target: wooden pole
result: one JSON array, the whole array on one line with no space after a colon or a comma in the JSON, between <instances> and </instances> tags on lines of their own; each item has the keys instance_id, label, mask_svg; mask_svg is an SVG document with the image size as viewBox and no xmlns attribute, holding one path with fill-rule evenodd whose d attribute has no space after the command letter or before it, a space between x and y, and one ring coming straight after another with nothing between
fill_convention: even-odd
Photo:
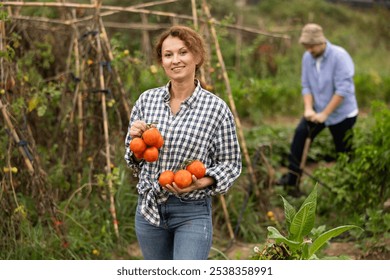
<instances>
[{"instance_id":1,"label":"wooden pole","mask_svg":"<svg viewBox=\"0 0 390 280\"><path fill-rule=\"evenodd\" d=\"M84 125L83 118L84 120L83 101L82 92L80 92L80 83L82 83L81 74L84 71L85 61L83 60L80 70L80 57L78 40L79 34L77 27L73 24L74 34L75 34L74 41L74 46L75 72L75 81L76 83L75 94L77 97L78 121L77 123L78 127L78 147L77 151L78 159L82 158L84 143ZM78 172L77 176L78 180L78 187L80 187L82 176L81 168L78 168ZM72 18L76 18L76 13L75 9L72 9Z\"/></svg>"},{"instance_id":2,"label":"wooden pole","mask_svg":"<svg viewBox=\"0 0 390 280\"><path fill-rule=\"evenodd\" d=\"M210 26L212 37L213 37L216 49L218 60L221 66L222 71L230 106L235 119L240 140L243 153L248 166L249 173L250 173L253 185L257 183L257 182L247 148L246 143L241 124L240 119L238 115L233 96L228 75L220 47L218 39L215 28L213 22L206 0L203 0L203 7L205 11L206 15L209 19Z\"/></svg>"},{"instance_id":3,"label":"wooden pole","mask_svg":"<svg viewBox=\"0 0 390 280\"><path fill-rule=\"evenodd\" d=\"M6 35L5 30L5 23L2 19L2 21L0 21L0 50L3 51L4 51L5 47L4 45L6 41L5 40ZM0 56L0 86L1 84L5 85L6 83L5 73L4 68L4 60L3 56ZM1 87L0 89L1 91Z\"/></svg>"},{"instance_id":4,"label":"wooden pole","mask_svg":"<svg viewBox=\"0 0 390 280\"><path fill-rule=\"evenodd\" d=\"M27 153L25 149L29 149L26 145L25 148L21 145L20 144L20 138L13 125L8 115L8 113L6 109L6 106L4 106L0 98L0 107L3 117L8 128L15 142L18 146L19 151L22 155L27 168L29 172L32 176L34 173L34 168Z\"/></svg>"},{"instance_id":5,"label":"wooden pole","mask_svg":"<svg viewBox=\"0 0 390 280\"><path fill-rule=\"evenodd\" d=\"M224 214L226 222L227 222L227 226L229 234L231 241L235 242L235 236L230 220L229 212L228 211L226 201L224 197L225 196L220 195L221 204L223 209Z\"/></svg>"},{"instance_id":6,"label":"wooden pole","mask_svg":"<svg viewBox=\"0 0 390 280\"><path fill-rule=\"evenodd\" d=\"M114 66L113 71L113 72L116 78L119 88L121 94L122 104L123 105L125 110L128 117L129 120L131 112L129 102L129 98L126 97L126 92L124 88L123 83L119 74L115 67ZM101 17L99 17L99 21L101 30L101 38L106 47L109 59L112 61L114 60L114 56L112 52L107 33L105 28Z\"/></svg>"},{"instance_id":7,"label":"wooden pole","mask_svg":"<svg viewBox=\"0 0 390 280\"><path fill-rule=\"evenodd\" d=\"M30 174L33 175L34 173L34 168L28 154L27 148L28 150L27 144L23 145L21 145L21 143L20 138L13 125L9 117L6 107L0 99L0 109L2 114L5 121L5 123L9 130L11 135L18 146L18 148L24 159L24 161L27 167ZM0 21L0 51L3 51L5 47L4 48L5 36L5 23L4 21ZM1 57L0 63L1 75L1 79L0 81L4 83L4 85L6 84L4 72L4 64L3 66L4 61ZM0 88L0 90L5 90L3 89Z\"/></svg>"},{"instance_id":8,"label":"wooden pole","mask_svg":"<svg viewBox=\"0 0 390 280\"><path fill-rule=\"evenodd\" d=\"M149 31L144 29L143 31L142 29L142 46L143 54L145 55L147 64L150 65L152 61L151 60L152 55L151 42L149 34ZM143 26L148 24L148 19L147 15L143 14L141 14L141 18Z\"/></svg>"},{"instance_id":9,"label":"wooden pole","mask_svg":"<svg viewBox=\"0 0 390 280\"><path fill-rule=\"evenodd\" d=\"M198 20L197 11L196 0L191 0L192 12L193 21L195 30L198 30Z\"/></svg>"},{"instance_id":10,"label":"wooden pole","mask_svg":"<svg viewBox=\"0 0 390 280\"><path fill-rule=\"evenodd\" d=\"M197 9L196 0L191 0L192 12L194 28L195 30L199 31L198 17L197 13ZM199 69L200 73L200 80L205 83L208 84L206 80L205 69L205 65Z\"/></svg>"},{"instance_id":11,"label":"wooden pole","mask_svg":"<svg viewBox=\"0 0 390 280\"><path fill-rule=\"evenodd\" d=\"M101 96L102 110L105 145L106 161L106 170L108 186L110 202L110 212L112 216L114 229L117 238L119 238L119 231L114 198L113 190L113 186L111 176L111 165L109 135L108 121L106 99L106 94L102 91ZM103 67L102 62L104 58L102 53L102 49L100 35L99 33L96 37L97 49L97 61L99 64L99 85L101 90L105 90L105 83L103 71ZM96 20L99 27L99 32L101 29L101 23L99 15L99 12L102 0L96 1Z\"/></svg>"},{"instance_id":12,"label":"wooden pole","mask_svg":"<svg viewBox=\"0 0 390 280\"><path fill-rule=\"evenodd\" d=\"M235 62L235 66L236 72L240 72L241 66L241 60L242 40L243 42L242 35L242 31L240 30L236 30L236 39ZM236 3L236 5L239 11L238 14L237 21L239 25L242 25L244 16L242 10L246 3L246 0L238 0Z\"/></svg>"}]
</instances>

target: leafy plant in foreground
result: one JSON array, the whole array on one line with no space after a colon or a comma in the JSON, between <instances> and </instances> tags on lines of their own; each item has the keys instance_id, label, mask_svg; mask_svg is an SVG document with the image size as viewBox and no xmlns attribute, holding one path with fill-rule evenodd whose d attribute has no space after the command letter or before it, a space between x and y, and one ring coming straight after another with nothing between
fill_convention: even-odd
<instances>
[{"instance_id":1,"label":"leafy plant in foreground","mask_svg":"<svg viewBox=\"0 0 390 280\"><path fill-rule=\"evenodd\" d=\"M268 228L268 239L275 241L265 246L264 251L257 250L256 254L251 258L256 259L302 259L306 260L313 259L317 259L316 252L324 246L331 238L335 237L348 230L359 227L352 225L346 225L337 227L322 233L316 239L313 235L312 232L315 222L315 214L317 203L317 186L315 186L313 190L305 200L298 211L283 197L284 209L286 223L287 235L285 236L274 227L270 226Z\"/></svg>"}]
</instances>

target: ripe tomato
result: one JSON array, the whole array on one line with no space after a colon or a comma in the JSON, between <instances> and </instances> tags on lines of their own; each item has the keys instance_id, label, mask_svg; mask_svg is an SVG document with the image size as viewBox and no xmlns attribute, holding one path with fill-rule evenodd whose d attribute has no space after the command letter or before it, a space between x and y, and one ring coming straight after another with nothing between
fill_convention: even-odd
<instances>
[{"instance_id":1,"label":"ripe tomato","mask_svg":"<svg viewBox=\"0 0 390 280\"><path fill-rule=\"evenodd\" d=\"M140 153L135 153L134 151L134 156L138 159L143 159L143 156L144 152Z\"/></svg>"},{"instance_id":2,"label":"ripe tomato","mask_svg":"<svg viewBox=\"0 0 390 280\"><path fill-rule=\"evenodd\" d=\"M130 150L134 152L133 153L137 154L141 154L145 151L147 147L146 144L142 138L137 137L137 138L132 139L130 143Z\"/></svg>"},{"instance_id":3,"label":"ripe tomato","mask_svg":"<svg viewBox=\"0 0 390 280\"><path fill-rule=\"evenodd\" d=\"M152 146L153 147L148 147L145 151L143 155L143 158L148 162L153 162L157 160L158 158L159 153L157 148Z\"/></svg>"},{"instance_id":4,"label":"ripe tomato","mask_svg":"<svg viewBox=\"0 0 390 280\"><path fill-rule=\"evenodd\" d=\"M174 179L174 172L170 170L163 171L160 175L158 180L160 185L162 186L166 186L167 184L171 185L173 183Z\"/></svg>"},{"instance_id":5,"label":"ripe tomato","mask_svg":"<svg viewBox=\"0 0 390 280\"><path fill-rule=\"evenodd\" d=\"M186 170L182 169L178 171L177 171L174 176L174 181L178 187L182 189L188 187L192 182L192 176L190 172Z\"/></svg>"},{"instance_id":6,"label":"ripe tomato","mask_svg":"<svg viewBox=\"0 0 390 280\"><path fill-rule=\"evenodd\" d=\"M187 170L198 179L205 177L206 169L203 163L199 160L194 160L188 164L186 168L186 170Z\"/></svg>"},{"instance_id":7,"label":"ripe tomato","mask_svg":"<svg viewBox=\"0 0 390 280\"><path fill-rule=\"evenodd\" d=\"M164 142L164 140L161 134L160 135L159 139L156 145L154 146L159 149L160 148L163 146Z\"/></svg>"},{"instance_id":8,"label":"ripe tomato","mask_svg":"<svg viewBox=\"0 0 390 280\"><path fill-rule=\"evenodd\" d=\"M157 146L159 142L161 135L158 129L154 127L152 127L143 132L142 137L145 142L147 146Z\"/></svg>"}]
</instances>

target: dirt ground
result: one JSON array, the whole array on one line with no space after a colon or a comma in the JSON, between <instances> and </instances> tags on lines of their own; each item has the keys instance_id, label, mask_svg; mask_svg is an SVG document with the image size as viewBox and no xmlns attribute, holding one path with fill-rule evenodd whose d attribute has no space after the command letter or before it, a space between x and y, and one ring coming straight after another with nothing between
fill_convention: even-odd
<instances>
[{"instance_id":1,"label":"dirt ground","mask_svg":"<svg viewBox=\"0 0 390 280\"><path fill-rule=\"evenodd\" d=\"M355 245L358 245L353 242L331 242L327 248L322 251L323 254L328 257L333 257L354 260L390 260L390 240L384 240L365 253ZM209 256L215 256L220 255L220 258L226 258L230 260L249 260L253 254L255 247L262 244L245 243L236 241L226 250L223 248L212 248ZM128 254L137 259L142 259L142 254L137 243L133 243L128 246Z\"/></svg>"},{"instance_id":2,"label":"dirt ground","mask_svg":"<svg viewBox=\"0 0 390 280\"><path fill-rule=\"evenodd\" d=\"M366 252L358 248L356 242L331 242L328 247L321 252L327 257L333 257L354 260L390 260L390 240L384 240L373 246ZM253 252L254 247L260 244L252 244L237 242L225 252L226 256L230 259L246 260L250 258L254 251Z\"/></svg>"},{"instance_id":3,"label":"dirt ground","mask_svg":"<svg viewBox=\"0 0 390 280\"><path fill-rule=\"evenodd\" d=\"M331 257L340 257L342 256L348 259L357 260L362 258L362 251L358 249L355 245L355 243L349 242L344 243L340 242L332 242L323 252L326 256ZM233 245L226 253L229 259L236 259L245 260L250 258L254 251L253 252L254 247L260 244L249 244L238 242Z\"/></svg>"}]
</instances>

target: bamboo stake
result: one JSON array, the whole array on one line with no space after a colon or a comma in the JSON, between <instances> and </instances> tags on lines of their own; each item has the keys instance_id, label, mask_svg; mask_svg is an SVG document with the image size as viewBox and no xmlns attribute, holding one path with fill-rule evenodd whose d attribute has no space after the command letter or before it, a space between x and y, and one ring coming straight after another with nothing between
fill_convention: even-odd
<instances>
[{"instance_id":1,"label":"bamboo stake","mask_svg":"<svg viewBox=\"0 0 390 280\"><path fill-rule=\"evenodd\" d=\"M241 30L238 30L234 33L236 33L236 43L235 56L236 54L235 61L235 68L237 72L239 72L241 68L241 59L242 41L242 34ZM237 18L237 22L241 25L243 22L244 15L242 10L245 4L246 4L246 0L240 0L236 2L236 6L238 7L239 11L238 17Z\"/></svg>"},{"instance_id":2,"label":"bamboo stake","mask_svg":"<svg viewBox=\"0 0 390 280\"><path fill-rule=\"evenodd\" d=\"M206 15L209 19L210 27L213 39L215 44L218 60L221 66L222 70L230 106L234 115L236 122L239 136L242 148L248 167L249 172L251 176L252 182L254 184L258 183L254 173L250 157L249 156L247 148L246 143L241 124L240 119L238 115L233 96L228 75L224 61L221 51L218 39L209 8L208 7L206 0L203 0L203 7L205 11Z\"/></svg>"},{"instance_id":3,"label":"bamboo stake","mask_svg":"<svg viewBox=\"0 0 390 280\"><path fill-rule=\"evenodd\" d=\"M19 136L14 127L9 117L6 107L0 99L0 109L2 113L6 125L10 131L11 134L14 140L18 146L18 148L24 159L24 161L27 167L30 174L34 174L34 169L32 163L29 158L26 149L28 149L28 147L27 146L23 147L24 146L20 145L19 146L20 140ZM0 51L4 51L5 33L5 25L4 21L0 21ZM2 58L0 61L1 77L2 81L4 77L4 64L3 66L4 61Z\"/></svg>"},{"instance_id":4,"label":"bamboo stake","mask_svg":"<svg viewBox=\"0 0 390 280\"><path fill-rule=\"evenodd\" d=\"M144 29L143 31L142 29L142 46L143 52L146 58L146 62L149 66L150 65L152 61L151 60L152 55L151 44L150 36L148 31ZM148 19L146 15L145 14L141 14L142 24L144 25L148 24Z\"/></svg>"},{"instance_id":5,"label":"bamboo stake","mask_svg":"<svg viewBox=\"0 0 390 280\"><path fill-rule=\"evenodd\" d=\"M76 84L76 88L75 93L77 96L78 118L78 157L80 158L83 151L83 130L84 132L83 120L84 116L83 115L83 101L81 92L79 91L80 85L79 85L81 81ZM80 67L79 50L78 41L76 37L75 39L74 45L75 65L75 74L76 78L80 78ZM83 62L82 68L85 68L83 67L84 63Z\"/></svg>"},{"instance_id":6,"label":"bamboo stake","mask_svg":"<svg viewBox=\"0 0 390 280\"><path fill-rule=\"evenodd\" d=\"M13 138L16 143L18 144L20 143L20 139L18 134L15 129L8 115L8 113L6 109L6 106L4 106L0 98L0 108L4 119L7 126L10 131ZM34 169L32 163L29 158L27 154L25 149L20 145L18 145L18 148L24 159L24 161L27 167L30 174L33 175L34 173Z\"/></svg>"},{"instance_id":7,"label":"bamboo stake","mask_svg":"<svg viewBox=\"0 0 390 280\"><path fill-rule=\"evenodd\" d=\"M213 20L206 0L203 0L203 8L209 20L211 32L213 37L216 49L218 60L221 66L222 70L230 106L233 114L235 118L236 123L241 146L250 176L252 182L251 183L255 185L257 184L257 179L254 172L253 167L248 151L244 135L239 116L238 115L233 96L228 75L222 54L220 47ZM264 211L266 208L266 204L263 200L264 205L261 205Z\"/></svg>"},{"instance_id":8,"label":"bamboo stake","mask_svg":"<svg viewBox=\"0 0 390 280\"><path fill-rule=\"evenodd\" d=\"M110 202L110 212L112 216L114 229L117 238L119 238L119 231L117 219L114 199L113 192L113 188L111 176L111 169L110 148L109 137L108 122L106 100L106 94L101 92L101 98L103 119L103 123L105 144L106 150L105 149L106 157L106 169L108 185ZM101 62L103 58L101 42L100 36L98 35L96 36L97 50L97 60L99 63L99 84L101 89L105 89L105 82L103 72L103 66ZM101 27L99 13L100 8L102 0L98 0L96 4L96 17L98 25ZM98 29L101 30L101 28Z\"/></svg>"},{"instance_id":9,"label":"bamboo stake","mask_svg":"<svg viewBox=\"0 0 390 280\"><path fill-rule=\"evenodd\" d=\"M231 241L233 241L234 243L235 237L235 236L230 220L229 214L226 203L224 196L220 195L220 198L224 214L226 222L227 222L227 226L229 234Z\"/></svg>"},{"instance_id":10,"label":"bamboo stake","mask_svg":"<svg viewBox=\"0 0 390 280\"><path fill-rule=\"evenodd\" d=\"M77 153L79 160L81 157L83 152L84 140L84 128L83 117L84 119L83 110L83 101L82 94L79 90L81 81L80 75L81 77L80 64L80 59L78 39L78 31L75 25L73 25L74 32L76 36L75 35L74 42L74 46L75 68L75 77L79 80L76 85L75 93L77 97L78 119L78 148ZM78 187L80 187L81 180L82 178L82 174L80 169L78 169ZM75 10L72 10L72 17L76 17ZM84 69L85 61L84 60L81 66L83 71Z\"/></svg>"},{"instance_id":11,"label":"bamboo stake","mask_svg":"<svg viewBox=\"0 0 390 280\"><path fill-rule=\"evenodd\" d=\"M0 50L2 51L6 48L4 47L6 34L5 31L5 23L4 21L0 21ZM2 55L0 58L0 84L6 85L5 78L4 63L4 59Z\"/></svg>"},{"instance_id":12,"label":"bamboo stake","mask_svg":"<svg viewBox=\"0 0 390 280\"><path fill-rule=\"evenodd\" d=\"M76 105L78 109L79 124L78 122L78 147L77 151L79 159L82 153L83 141L83 127L82 96L80 92L80 84L82 80L79 75L84 71L80 71L79 52L78 36L79 38L78 30L74 24L72 27L74 33L73 38L73 42L71 45L71 49L73 49L75 60L75 78L80 79L80 81L75 83L76 85L73 93L72 106L69 117L69 123L72 124L75 117ZM70 126L67 126L65 130L65 143L68 143L69 140ZM62 156L62 163L64 163L67 152L67 146L65 145ZM71 56L70 54L67 64L68 64L67 69L71 68L70 67ZM81 67L83 70L85 62L83 60ZM72 17L76 16L73 9L72 13ZM78 177L81 176L79 172Z\"/></svg>"},{"instance_id":13,"label":"bamboo stake","mask_svg":"<svg viewBox=\"0 0 390 280\"><path fill-rule=\"evenodd\" d=\"M198 19L196 5L196 0L191 0L192 12L192 14L194 25L195 30L198 30Z\"/></svg>"},{"instance_id":14,"label":"bamboo stake","mask_svg":"<svg viewBox=\"0 0 390 280\"><path fill-rule=\"evenodd\" d=\"M116 78L119 88L121 94L122 104L123 105L127 115L130 120L130 118L131 110L128 101L129 99L126 98L126 93L124 88L123 83L119 74L115 67L114 66L113 71L113 72ZM101 17L99 17L99 20L101 32L101 38L103 41L107 50L110 61L114 61L114 56L112 52L107 33L105 28Z\"/></svg>"},{"instance_id":15,"label":"bamboo stake","mask_svg":"<svg viewBox=\"0 0 390 280\"><path fill-rule=\"evenodd\" d=\"M196 0L191 0L192 12L194 27L195 30L199 31L198 17L197 12ZM201 67L199 71L200 71L200 80L206 83L205 71L204 67Z\"/></svg>"},{"instance_id":16,"label":"bamboo stake","mask_svg":"<svg viewBox=\"0 0 390 280\"><path fill-rule=\"evenodd\" d=\"M220 199L224 214L227 225L228 230L229 234L231 240L235 240L235 236L233 230L230 220L229 214L224 196L220 195ZM199 29L198 24L198 20L196 8L196 4L195 0L191 0L192 7L192 11L194 22L194 26L195 30L198 30ZM205 75L203 67L200 70L201 79L202 81L206 81Z\"/></svg>"}]
</instances>

